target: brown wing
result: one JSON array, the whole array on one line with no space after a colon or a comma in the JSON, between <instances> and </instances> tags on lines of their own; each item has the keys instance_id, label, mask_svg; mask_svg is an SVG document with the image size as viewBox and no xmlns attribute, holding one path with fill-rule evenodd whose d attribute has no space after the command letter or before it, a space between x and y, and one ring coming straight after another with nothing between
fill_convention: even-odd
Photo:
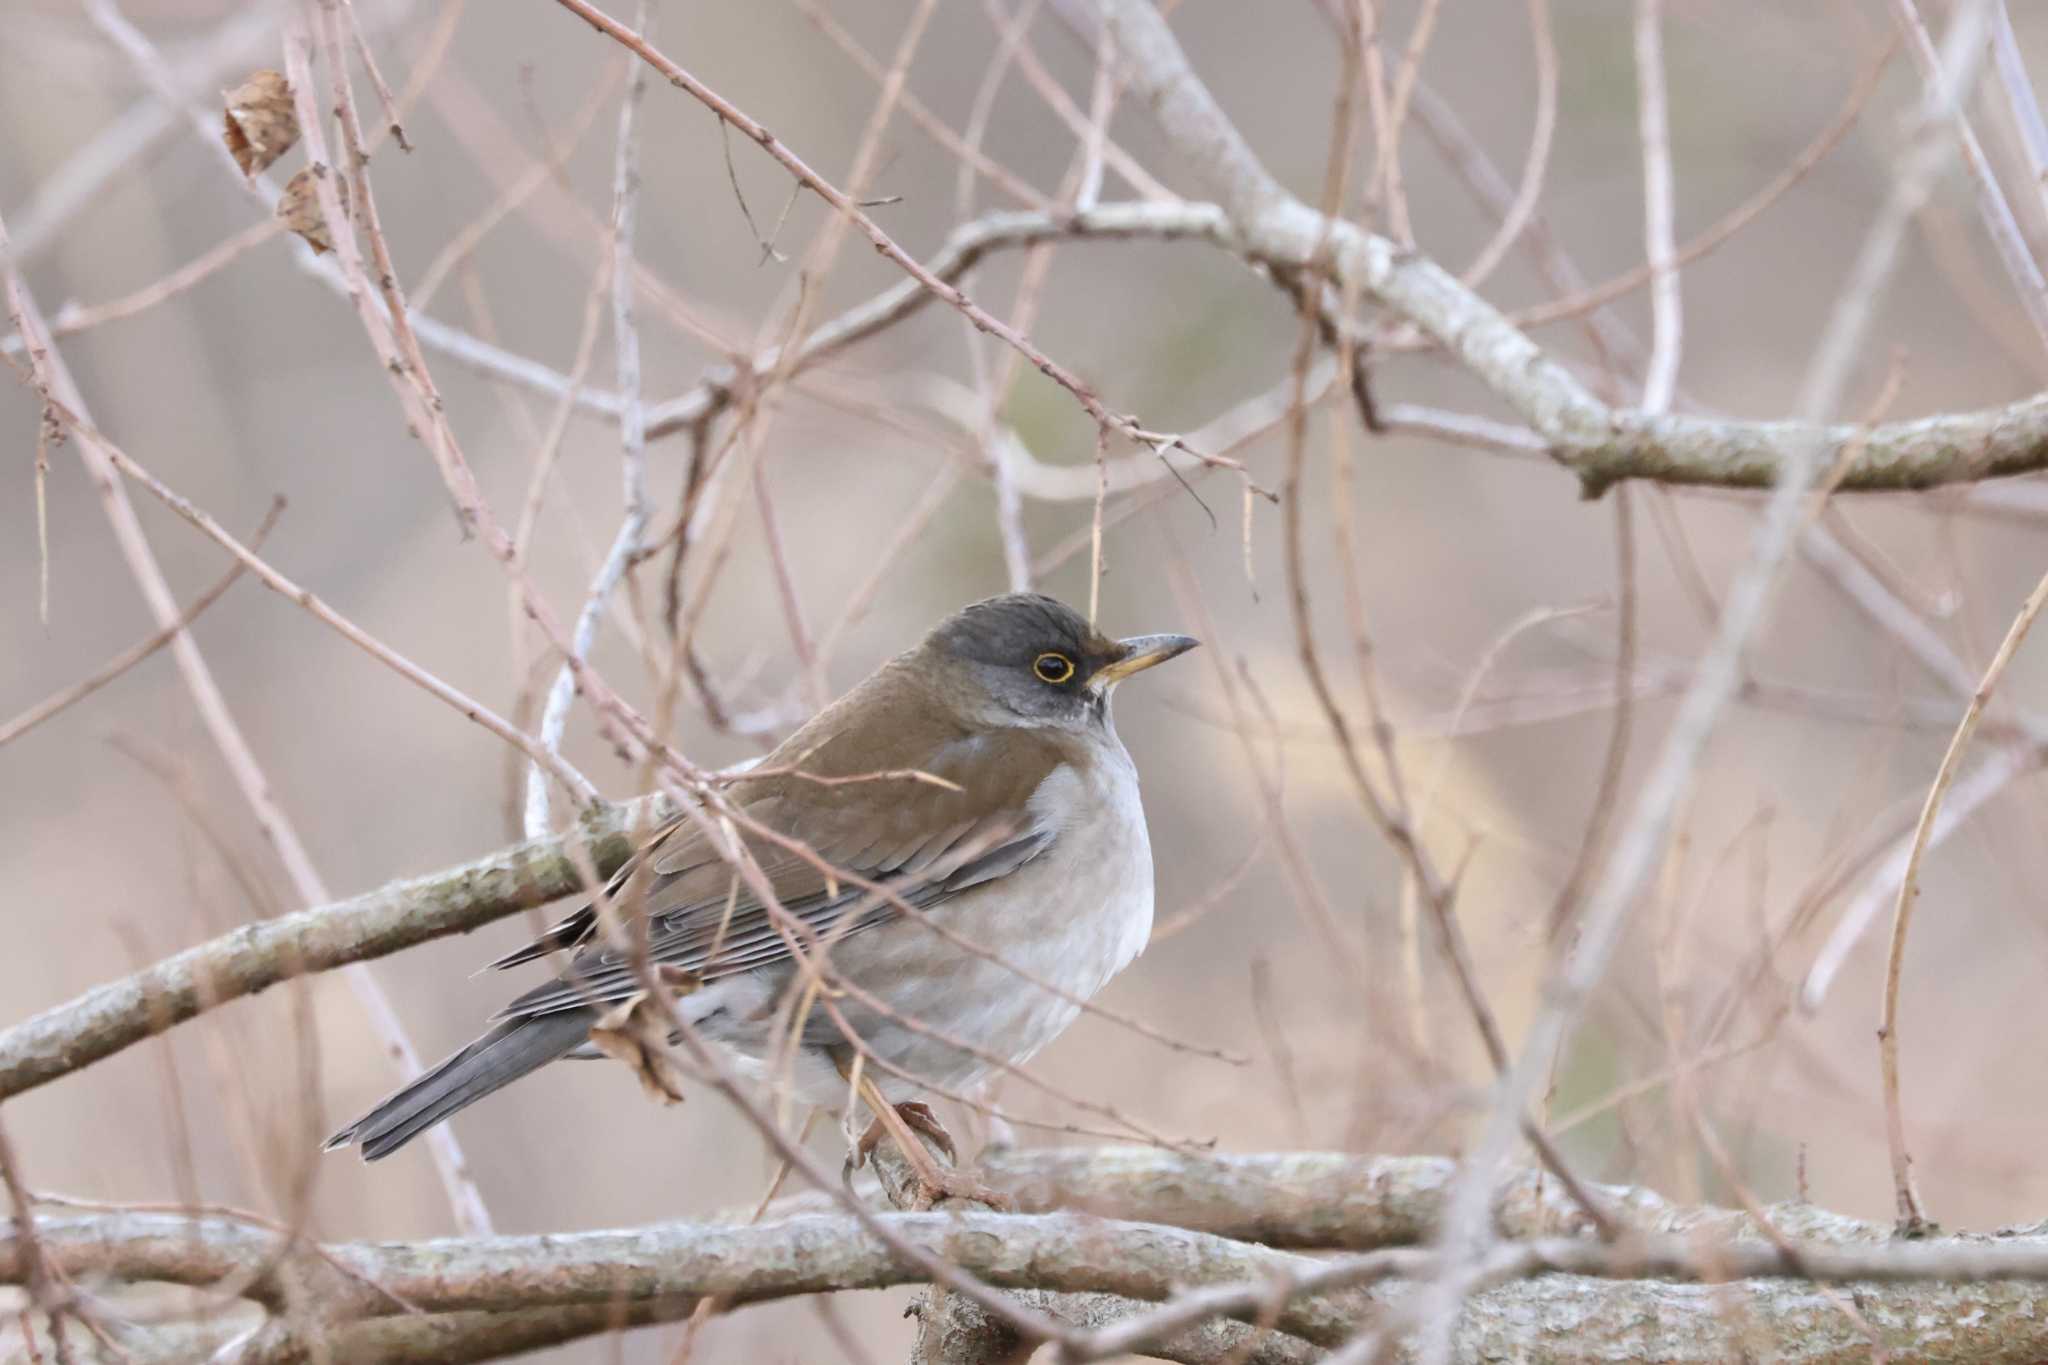
<instances>
[{"instance_id":1,"label":"brown wing","mask_svg":"<svg viewBox=\"0 0 2048 1365\"><path fill-rule=\"evenodd\" d=\"M919 910L1014 871L1047 849L1056 836L1028 807L1031 795L1064 758L1058 746L1034 732L1007 729L974 733L938 718L930 708L865 707L859 731L830 726L841 702L762 761L766 775L734 784L733 799L755 821L808 847L832 871L763 835L735 829L789 916L821 934L858 932L902 912L848 878L876 883ZM611 884L615 893L643 866L652 959L708 981L789 958L788 940L753 891L695 822L682 817L665 828ZM527 1017L626 996L636 989L630 969L613 949L596 943L596 911L587 906L532 944L493 965L507 966L578 945L569 973L516 999L499 1017ZM871 777L872 773L913 769L954 784L949 788L905 776ZM872 732L891 736L886 746L871 742Z\"/></svg>"}]
</instances>

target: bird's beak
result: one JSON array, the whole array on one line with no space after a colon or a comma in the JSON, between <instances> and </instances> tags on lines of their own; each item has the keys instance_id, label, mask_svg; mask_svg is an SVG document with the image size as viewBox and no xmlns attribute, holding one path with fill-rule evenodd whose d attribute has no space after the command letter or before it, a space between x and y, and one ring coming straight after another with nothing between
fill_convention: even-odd
<instances>
[{"instance_id":1,"label":"bird's beak","mask_svg":"<svg viewBox=\"0 0 2048 1365\"><path fill-rule=\"evenodd\" d=\"M1172 659L1198 646L1200 642L1192 637L1170 634L1161 634L1127 638L1117 642L1117 652L1111 661L1098 668L1087 683L1092 689L1100 691L1130 676Z\"/></svg>"}]
</instances>

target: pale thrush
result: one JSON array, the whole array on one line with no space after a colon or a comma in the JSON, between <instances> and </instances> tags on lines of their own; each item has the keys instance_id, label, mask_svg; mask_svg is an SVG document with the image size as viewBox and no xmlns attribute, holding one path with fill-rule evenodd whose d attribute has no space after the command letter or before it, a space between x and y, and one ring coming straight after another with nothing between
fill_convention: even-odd
<instances>
[{"instance_id":1,"label":"pale thrush","mask_svg":"<svg viewBox=\"0 0 2048 1365\"><path fill-rule=\"evenodd\" d=\"M803 1101L843 1107L852 1057L864 1050L864 1096L881 1123L892 1105L925 1120L929 1111L904 1103L924 1086L956 1090L1039 1051L1146 945L1153 916L1153 864L1135 769L1111 722L1110 696L1118 682L1196 646L1183 635L1106 639L1070 608L1046 596L1013 593L965 607L809 721L728 789L733 805L815 856L736 828L788 918L772 917L697 819L678 817L660 828L610 884L618 902L645 914L649 955L669 979L690 983L678 1006L700 1036L723 1047L751 1077L791 1085ZM493 963L503 969L568 949L567 970L505 1006L492 1029L334 1135L329 1148L354 1143L373 1161L466 1106L557 1058L595 1055L588 1032L607 1004L631 998L641 983L587 905L533 943ZM776 1051L792 1025L792 983L804 983L792 942L820 960L835 989L830 1009L802 1008L800 1045Z\"/></svg>"}]
</instances>

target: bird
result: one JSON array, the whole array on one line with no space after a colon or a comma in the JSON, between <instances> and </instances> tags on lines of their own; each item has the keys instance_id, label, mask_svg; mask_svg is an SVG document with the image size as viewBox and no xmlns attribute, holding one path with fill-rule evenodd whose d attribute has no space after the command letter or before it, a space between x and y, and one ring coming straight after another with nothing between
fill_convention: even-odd
<instances>
[{"instance_id":1,"label":"bird","mask_svg":"<svg viewBox=\"0 0 2048 1365\"><path fill-rule=\"evenodd\" d=\"M808 721L725 789L735 820L682 811L655 830L606 886L622 912L644 917L644 949L663 980L680 983L675 1007L698 1038L721 1049L742 1078L789 1087L800 1100L844 1113L856 1093L873 1115L861 1154L887 1130L930 1199L962 1190L911 1136L921 1131L951 1157L953 1143L919 1094L958 1093L996 1069L1024 1062L1064 1032L1093 995L1143 951L1153 922L1154 868L1136 769L1114 726L1110 699L1121 682L1198 646L1177 633L1111 639L1052 596L1013 592L964 606ZM329 1138L328 1150L354 1145L373 1162L469 1105L560 1058L601 1056L592 1027L642 990L643 974L602 928L596 900L490 966L504 969L567 953L563 971L506 1004L484 1033ZM773 914L719 842L740 841L783 912ZM830 1009L817 1007L819 972L830 986Z\"/></svg>"}]
</instances>

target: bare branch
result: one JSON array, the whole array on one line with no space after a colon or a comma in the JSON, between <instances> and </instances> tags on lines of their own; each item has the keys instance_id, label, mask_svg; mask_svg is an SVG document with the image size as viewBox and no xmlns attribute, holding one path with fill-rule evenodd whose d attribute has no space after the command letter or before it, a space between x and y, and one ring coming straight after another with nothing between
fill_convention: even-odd
<instances>
[{"instance_id":1,"label":"bare branch","mask_svg":"<svg viewBox=\"0 0 2048 1365\"><path fill-rule=\"evenodd\" d=\"M609 268L616 379L619 394L623 514L615 537L590 585L572 635L573 658L564 661L546 695L538 740L552 754L559 754L575 687L574 665L588 657L610 597L641 548L651 516L646 469L646 412L641 389L641 350L633 293L635 240L640 183L637 118L646 90L646 67L635 64L620 109L615 145ZM528 766L523 831L530 839L548 832L549 810L546 776L538 761ZM636 25L646 31L653 11L649 0L640 0Z\"/></svg>"},{"instance_id":2,"label":"bare branch","mask_svg":"<svg viewBox=\"0 0 2048 1365\"><path fill-rule=\"evenodd\" d=\"M1646 414L1657 415L1669 410L1676 385L1683 331L1680 283L1675 261L1673 192L1668 104L1664 68L1662 29L1662 0L1637 0L1634 31L1645 191L1645 240L1651 278L1653 331L1652 350L1641 405Z\"/></svg>"},{"instance_id":3,"label":"bare branch","mask_svg":"<svg viewBox=\"0 0 2048 1365\"><path fill-rule=\"evenodd\" d=\"M657 798L596 813L565 834L532 840L428 877L396 883L359 897L252 923L0 1031L0 1101L55 1080L227 1001L254 994L293 976L381 956L448 934L463 932L584 889L569 847L583 841L600 876L609 876L629 856L628 832L660 817L669 808Z\"/></svg>"},{"instance_id":4,"label":"bare branch","mask_svg":"<svg viewBox=\"0 0 2048 1365\"><path fill-rule=\"evenodd\" d=\"M915 1282L919 1274L845 1214L803 1214L747 1228L671 1223L618 1231L302 1247L279 1254L283 1234L264 1225L218 1216L105 1212L39 1216L34 1244L53 1271L206 1286L266 1266L245 1291L260 1302L279 1303L287 1281L307 1286L320 1310L313 1322L280 1317L254 1339L249 1361L297 1360L323 1349L355 1362L420 1359L431 1342L449 1360L474 1360L632 1324L685 1317L708 1294L735 1305L801 1294ZM1672 1208L1638 1190L1608 1191L1633 1230L1616 1243L1544 1233L1505 1244L1488 1260L1456 1353L1460 1361L1552 1353L1568 1339L1574 1352L1692 1362L1728 1358L1737 1342L1765 1334L1775 1359L1832 1360L1868 1341L1836 1315L1817 1316L1814 1281L1854 1283L1860 1308L1888 1341L1910 1342L1917 1360L2020 1361L2048 1346L2048 1240L2036 1233L1887 1244L1882 1229L1790 1204L1767 1210L1796 1248L1789 1254L1733 1210ZM1151 1301L1165 1306L1114 1305L1115 1319L1069 1330L1062 1358L1079 1362L1149 1346L1219 1315L1270 1323L1296 1341L1331 1346L1405 1308L1412 1296L1403 1283L1431 1272L1433 1253L1396 1245L1319 1262L1205 1232L1073 1213L1006 1215L975 1212L870 1215L889 1235L995 1285ZM1288 1164L1358 1177L1397 1169L1385 1160L1312 1155L1239 1159L1240 1173L1261 1165L1284 1182ZM31 1269L26 1238L0 1237L0 1281L20 1283ZM1107 1152L1049 1155L1070 1181L1085 1184L1090 1159L1122 1160ZM1410 1163L1409 1176L1451 1173L1442 1161ZM1354 1183L1347 1202L1371 1204L1372 1184ZM1726 1286L1704 1295L1681 1283L1703 1278ZM1175 1196L1162 1169L1156 1191L1173 1206ZM1217 1359L1169 1347L1168 1359ZM1745 1310L1732 1318L1722 1306L1731 1294ZM1299 1203L1315 1198L1304 1185L1287 1191ZM395 1316L393 1296L416 1311ZM1268 1360L1306 1359L1292 1350Z\"/></svg>"},{"instance_id":5,"label":"bare branch","mask_svg":"<svg viewBox=\"0 0 2048 1365\"><path fill-rule=\"evenodd\" d=\"M1899 1090L1898 1004L1906 937L1919 894L1918 874L1946 795L1960 768L1961 761L1987 704L2044 605L2048 605L2048 576L2043 577L2026 599L1972 695L1941 762L1919 817L1897 896L1883 991L1879 1033L1886 1121L1898 1213L1902 1231L1911 1234L1923 1231L1926 1220L1911 1167Z\"/></svg>"},{"instance_id":6,"label":"bare branch","mask_svg":"<svg viewBox=\"0 0 2048 1365\"><path fill-rule=\"evenodd\" d=\"M32 376L49 410L64 418L78 439L80 458L92 478L128 567L159 626L170 631L181 615L128 495L125 478L140 473L130 460L97 434L82 394L54 345L33 297L12 264L5 226L0 224L0 277L4 277L8 313L27 348ZM169 645L187 691L257 823L277 855L301 900L317 904L330 896L294 825L276 800L271 785L189 629L177 629ZM419 1058L380 983L363 968L351 967L346 978L374 1031L406 1080L421 1073ZM432 1149L455 1216L466 1231L489 1231L489 1215L452 1135L436 1137ZM189 506L185 510L229 546L233 540ZM101 6L113 14L112 0ZM239 558L254 565L246 551Z\"/></svg>"}]
</instances>

